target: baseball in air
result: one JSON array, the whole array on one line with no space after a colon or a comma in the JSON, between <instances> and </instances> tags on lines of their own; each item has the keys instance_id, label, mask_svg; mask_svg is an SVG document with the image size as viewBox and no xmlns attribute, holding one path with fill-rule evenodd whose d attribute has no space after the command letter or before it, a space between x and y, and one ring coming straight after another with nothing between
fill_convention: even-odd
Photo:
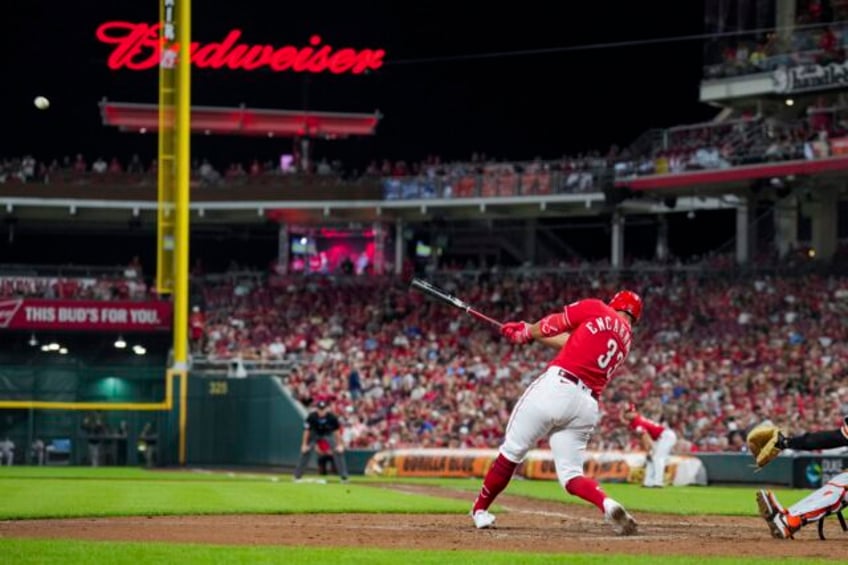
<instances>
[{"instance_id":1,"label":"baseball in air","mask_svg":"<svg viewBox=\"0 0 848 565\"><path fill-rule=\"evenodd\" d=\"M39 96L34 99L34 103L37 108L41 110L45 110L50 107L50 102L45 96Z\"/></svg>"}]
</instances>

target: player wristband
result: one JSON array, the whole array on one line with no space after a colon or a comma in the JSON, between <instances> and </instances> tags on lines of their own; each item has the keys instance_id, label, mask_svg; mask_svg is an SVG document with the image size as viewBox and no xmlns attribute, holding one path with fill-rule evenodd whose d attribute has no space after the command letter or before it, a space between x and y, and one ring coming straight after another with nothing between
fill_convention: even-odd
<instances>
[{"instance_id":1,"label":"player wristband","mask_svg":"<svg viewBox=\"0 0 848 565\"><path fill-rule=\"evenodd\" d=\"M539 321L539 330L543 337L550 337L561 334L568 329L566 325L563 313L554 313L556 314L551 314Z\"/></svg>"}]
</instances>

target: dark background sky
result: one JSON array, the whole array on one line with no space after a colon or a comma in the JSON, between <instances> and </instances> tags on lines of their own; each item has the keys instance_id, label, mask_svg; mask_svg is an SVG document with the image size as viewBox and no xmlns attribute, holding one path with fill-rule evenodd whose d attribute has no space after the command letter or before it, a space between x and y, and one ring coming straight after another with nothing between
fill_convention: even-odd
<instances>
[{"instance_id":1,"label":"dark background sky","mask_svg":"<svg viewBox=\"0 0 848 565\"><path fill-rule=\"evenodd\" d=\"M436 152L447 159L463 159L476 150L501 159L549 158L630 143L646 129L708 119L716 110L697 102L703 49L699 41L476 60L410 63L410 59L592 44L703 33L704 10L701 2L582 2L557 4L530 2L465 6L458 2L405 3L401 2L276 2L245 0L239 3L194 1L193 38L202 42L219 41L231 28L242 28L246 42L304 46L313 32L330 45L386 49L386 66L367 76L196 70L193 74L193 104L298 109L307 103L312 110L382 112L385 116L373 138L322 143L318 151L350 162L379 157L417 159ZM54 156L83 151L92 161L96 154L124 158L137 151L147 158L155 156L156 137L122 134L102 127L96 103L103 97L119 101L156 102L158 78L156 71L109 71L105 61L112 48L95 40L95 28L105 20L157 21L159 4L154 0L129 2L28 0L4 6L4 31L0 38L6 78L0 96L6 116L0 154L31 153ZM196 137L193 154L217 159L273 157L289 148L285 140ZM38 112L31 102L36 95L46 95L53 104L48 112Z\"/></svg>"},{"instance_id":2,"label":"dark background sky","mask_svg":"<svg viewBox=\"0 0 848 565\"><path fill-rule=\"evenodd\" d=\"M718 110L698 102L704 45L699 40L599 49L582 49L538 55L449 60L453 56L565 47L699 34L704 31L704 3L661 0L649 2L528 2L468 6L459 2L404 3L400 2L275 2L246 0L236 3L194 2L193 39L204 43L221 40L232 28L241 28L245 43L305 46L311 34L320 34L327 45L386 49L385 66L370 75L307 75L290 72L193 70L193 104L255 107L360 112L380 111L384 116L374 137L320 142L314 153L340 159L353 168L381 158L417 160L436 153L447 160L467 159L475 150L500 159L554 158L629 144L646 130L707 120ZM127 159L136 152L147 162L156 155L156 136L122 133L102 125L97 104L103 97L117 101L153 103L157 100L158 72L110 71L105 62L113 47L97 42L95 29L107 20L158 21L157 0L127 2L31 0L4 5L4 30L0 37L4 79L0 97L5 115L0 144L0 156L31 153L44 160L82 152L91 163L96 157ZM14 238L3 238L0 255L13 262L113 262L142 252L151 265L152 231L128 232L112 248L100 239L98 259L80 253L92 246L86 237L53 249L56 233L19 223ZM235 160L272 159L291 149L291 142L280 139L194 136L192 143L193 158L209 157L221 168ZM254 249L258 265L274 254L276 240L272 230L243 239L199 234L192 242L193 256L207 247L223 262ZM708 230L719 239L694 245L689 251L698 253L727 241L733 234L732 217L723 217ZM655 235L635 229L628 248L651 255ZM608 254L608 231L600 227L591 256ZM32 100L41 94L52 101L48 111L35 110ZM577 244L587 240L585 229L573 231ZM691 237L674 238L672 246L686 246ZM681 220L682 233L694 223ZM234 250L223 252L226 242L232 242ZM431 58L446 58L435 62L414 62Z\"/></svg>"}]
</instances>

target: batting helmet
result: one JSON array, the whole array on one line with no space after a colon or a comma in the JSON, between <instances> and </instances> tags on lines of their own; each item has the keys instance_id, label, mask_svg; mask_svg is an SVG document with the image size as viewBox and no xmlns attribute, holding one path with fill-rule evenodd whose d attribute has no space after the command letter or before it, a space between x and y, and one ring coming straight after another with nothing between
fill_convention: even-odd
<instances>
[{"instance_id":1,"label":"batting helmet","mask_svg":"<svg viewBox=\"0 0 848 565\"><path fill-rule=\"evenodd\" d=\"M643 307L642 300L638 294L628 290L621 290L615 294L608 305L615 310L623 311L631 315L636 322L640 319Z\"/></svg>"}]
</instances>

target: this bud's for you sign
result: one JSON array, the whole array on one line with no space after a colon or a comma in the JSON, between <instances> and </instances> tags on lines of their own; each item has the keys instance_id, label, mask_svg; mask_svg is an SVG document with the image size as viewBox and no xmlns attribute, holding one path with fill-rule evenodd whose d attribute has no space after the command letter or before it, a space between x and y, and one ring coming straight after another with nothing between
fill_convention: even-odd
<instances>
[{"instance_id":1,"label":"this bud's for you sign","mask_svg":"<svg viewBox=\"0 0 848 565\"><path fill-rule=\"evenodd\" d=\"M162 301L140 302L122 301L118 302L104 301L67 301L23 299L0 301L0 328L6 329L80 331L167 331L171 329L172 313L171 303Z\"/></svg>"}]
</instances>

